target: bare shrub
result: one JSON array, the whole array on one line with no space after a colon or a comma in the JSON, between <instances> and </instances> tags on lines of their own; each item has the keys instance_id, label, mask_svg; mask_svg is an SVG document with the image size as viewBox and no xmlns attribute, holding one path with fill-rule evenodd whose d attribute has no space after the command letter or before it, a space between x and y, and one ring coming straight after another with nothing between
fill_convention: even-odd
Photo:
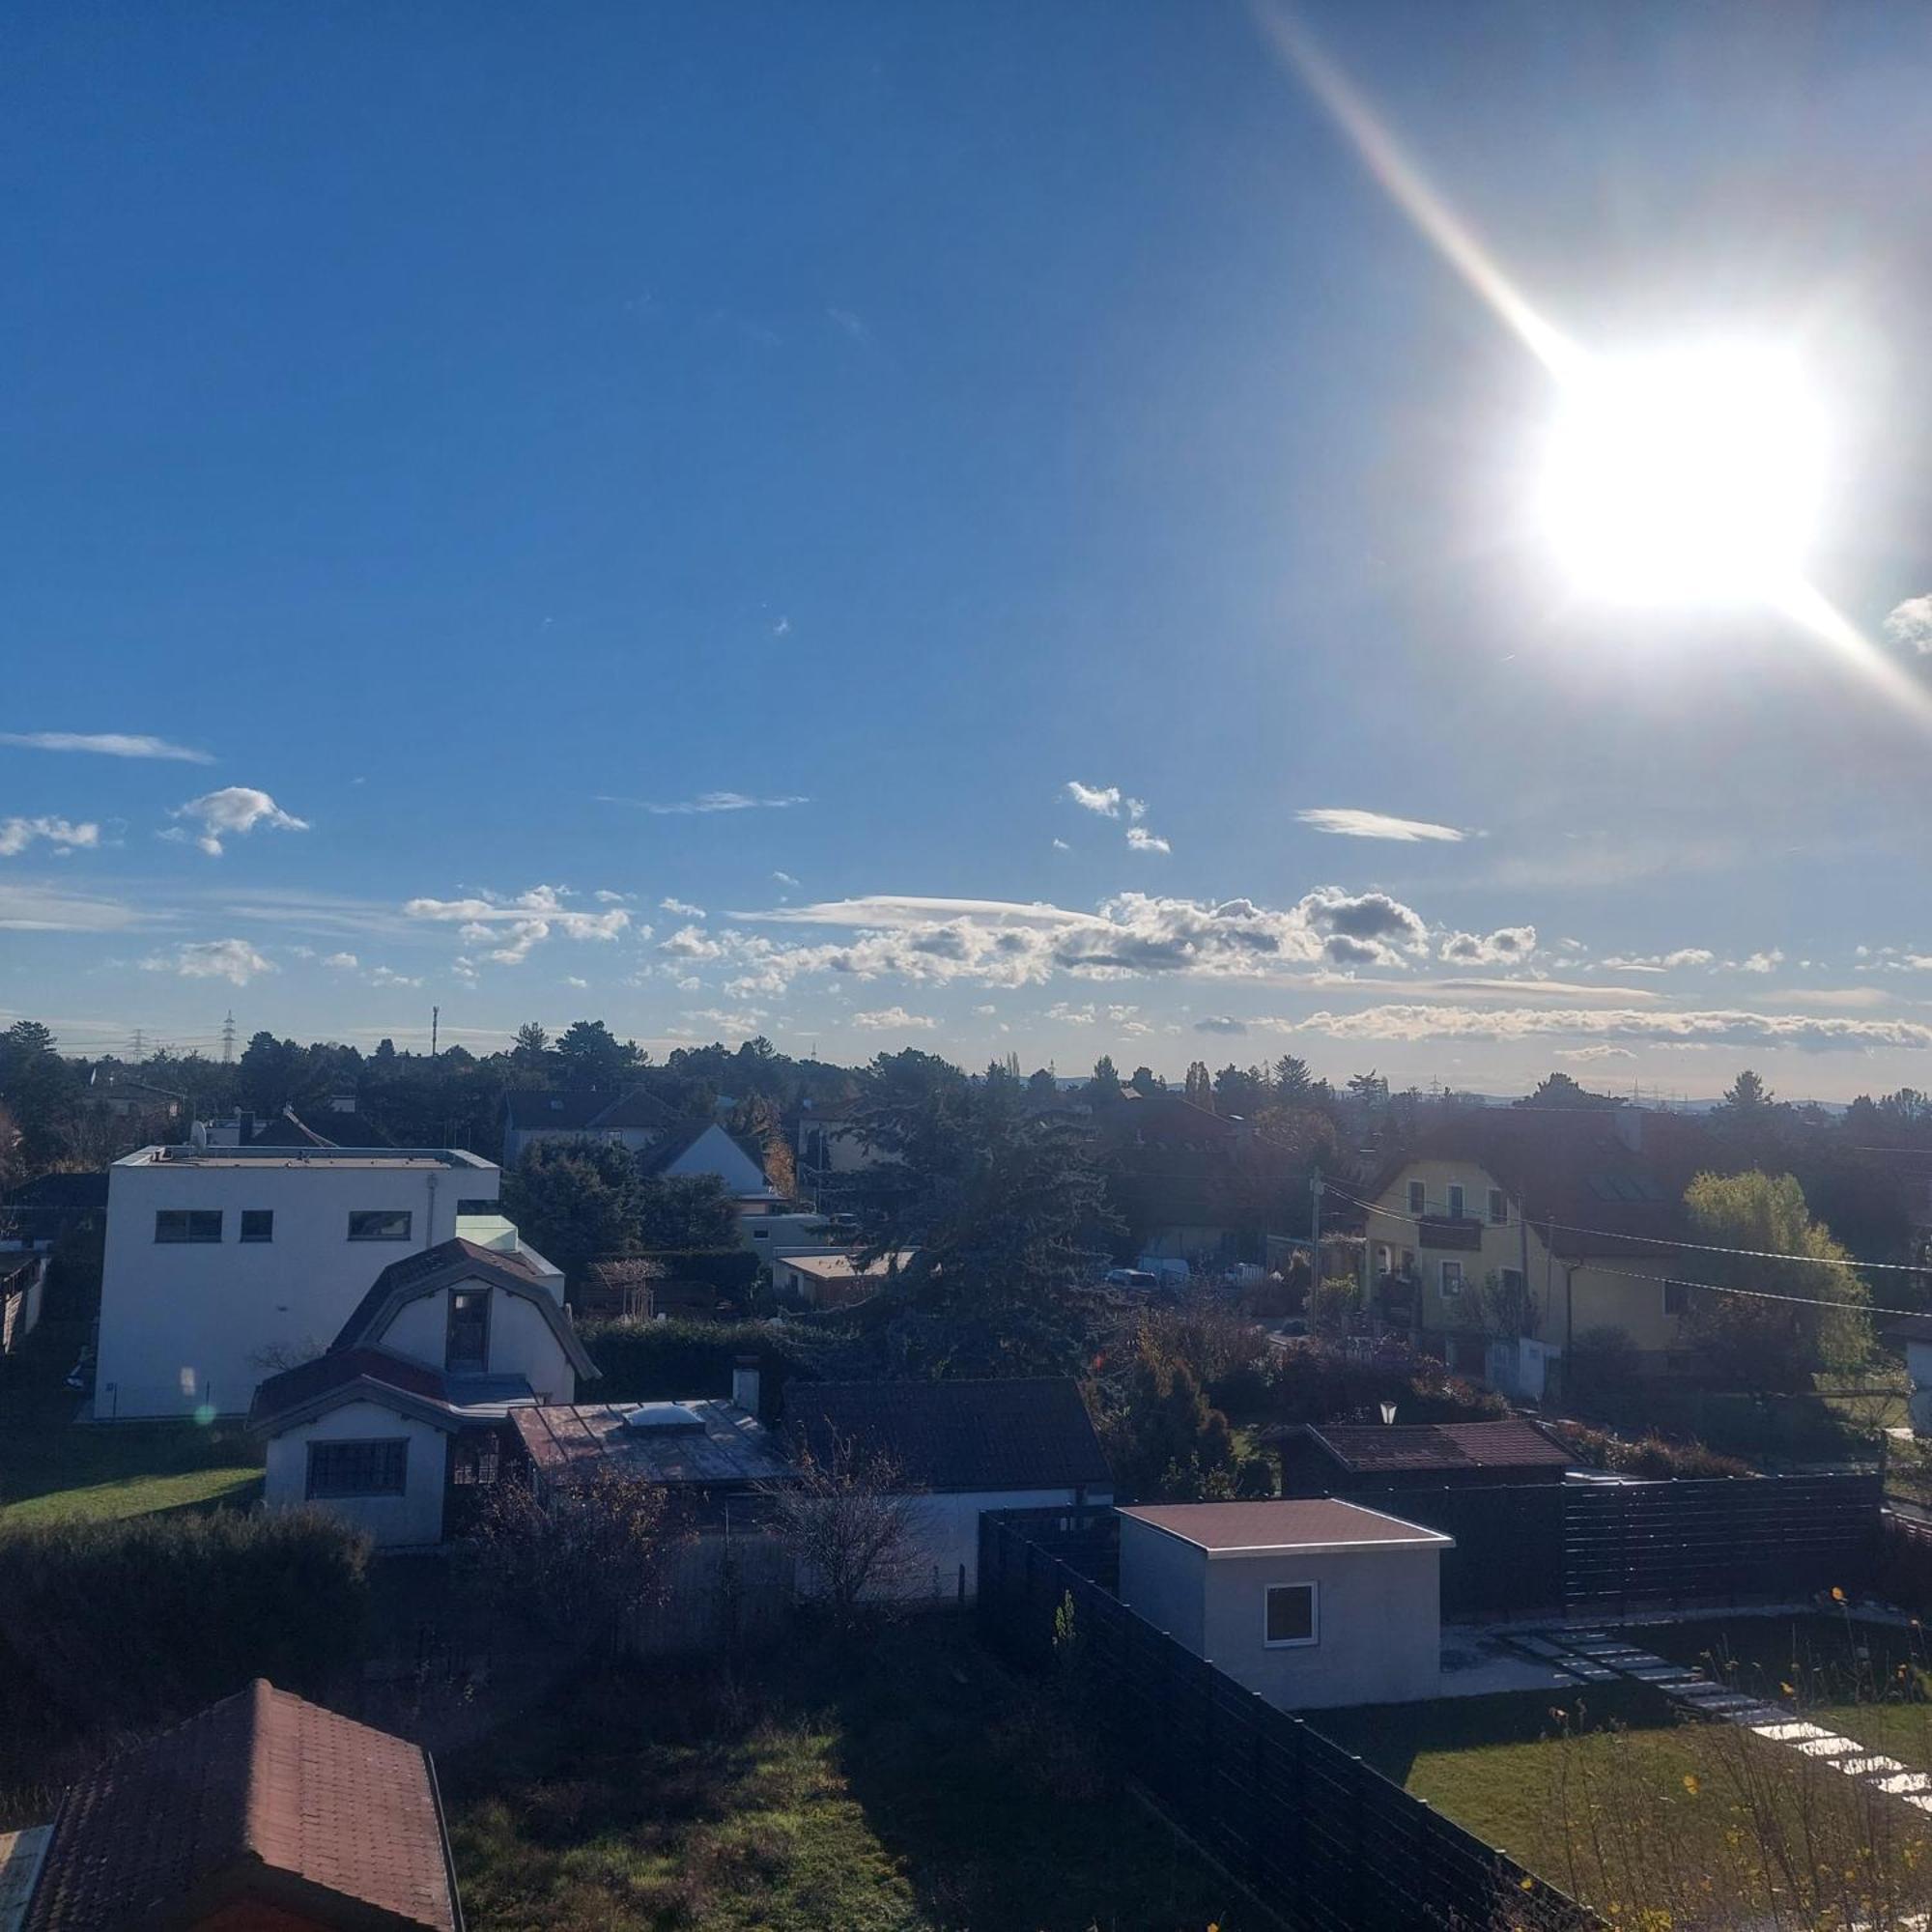
<instances>
[{"instance_id":1,"label":"bare shrub","mask_svg":"<svg viewBox=\"0 0 1932 1932\"><path fill-rule=\"evenodd\" d=\"M822 1457L802 1441L795 1447L793 1479L761 1487L772 1525L788 1547L800 1570L802 1586L840 1630L852 1631L870 1614L886 1611L918 1595L927 1560L923 1542L931 1515L925 1498L894 1456L846 1437L833 1436Z\"/></svg>"}]
</instances>

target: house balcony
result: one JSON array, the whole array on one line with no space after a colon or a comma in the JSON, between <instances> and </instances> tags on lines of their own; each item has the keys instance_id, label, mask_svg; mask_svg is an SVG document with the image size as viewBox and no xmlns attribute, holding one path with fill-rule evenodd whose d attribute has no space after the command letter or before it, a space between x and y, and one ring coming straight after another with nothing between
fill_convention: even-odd
<instances>
[{"instance_id":1,"label":"house balcony","mask_svg":"<svg viewBox=\"0 0 1932 1932\"><path fill-rule=\"evenodd\" d=\"M1473 1217L1434 1216L1421 1218L1418 1227L1418 1246L1428 1249L1457 1251L1480 1251L1485 1222Z\"/></svg>"}]
</instances>

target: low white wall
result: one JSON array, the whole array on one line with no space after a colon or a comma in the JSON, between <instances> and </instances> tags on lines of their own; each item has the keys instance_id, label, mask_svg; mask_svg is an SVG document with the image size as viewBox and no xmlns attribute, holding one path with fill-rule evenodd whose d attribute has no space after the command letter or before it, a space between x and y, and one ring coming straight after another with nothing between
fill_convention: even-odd
<instances>
[{"instance_id":1,"label":"low white wall","mask_svg":"<svg viewBox=\"0 0 1932 1932\"><path fill-rule=\"evenodd\" d=\"M1120 1550L1119 1596L1135 1612L1198 1655L1202 1654L1208 1561L1206 1549L1183 1542L1133 1517L1122 1515L1120 1521Z\"/></svg>"},{"instance_id":2,"label":"low white wall","mask_svg":"<svg viewBox=\"0 0 1932 1932\"><path fill-rule=\"evenodd\" d=\"M990 1492L937 1492L919 1497L921 1563L911 1593L918 1597L950 1602L958 1595L962 1567L968 1599L977 1595L980 1517L983 1512L1073 1506L1078 1501L1110 1503L1111 1491L1079 1492L1071 1488Z\"/></svg>"},{"instance_id":3,"label":"low white wall","mask_svg":"<svg viewBox=\"0 0 1932 1932\"><path fill-rule=\"evenodd\" d=\"M317 1503L367 1530L382 1547L433 1545L440 1541L447 1454L444 1433L415 1418L403 1416L371 1402L355 1402L275 1435L268 1444L264 1498L270 1507L292 1507L307 1501L308 1446L311 1442L405 1438L409 1441L405 1493L388 1496L316 1498Z\"/></svg>"}]
</instances>

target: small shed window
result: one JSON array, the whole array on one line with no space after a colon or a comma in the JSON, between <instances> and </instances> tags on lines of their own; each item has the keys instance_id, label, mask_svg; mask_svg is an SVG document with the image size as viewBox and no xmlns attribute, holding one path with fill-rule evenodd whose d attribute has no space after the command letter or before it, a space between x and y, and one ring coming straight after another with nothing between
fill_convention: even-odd
<instances>
[{"instance_id":1,"label":"small shed window","mask_svg":"<svg viewBox=\"0 0 1932 1932\"><path fill-rule=\"evenodd\" d=\"M157 1243L219 1243L223 1237L221 1210L158 1210L156 1215L155 1239Z\"/></svg>"},{"instance_id":2,"label":"small shed window","mask_svg":"<svg viewBox=\"0 0 1932 1932\"><path fill-rule=\"evenodd\" d=\"M240 1241L246 1243L266 1243L273 1240L273 1211L267 1209L242 1209L241 1213Z\"/></svg>"},{"instance_id":3,"label":"small shed window","mask_svg":"<svg viewBox=\"0 0 1932 1932\"><path fill-rule=\"evenodd\" d=\"M320 1441L309 1444L307 1493L309 1499L398 1494L405 1493L409 1444L406 1438L392 1439Z\"/></svg>"},{"instance_id":4,"label":"small shed window","mask_svg":"<svg viewBox=\"0 0 1932 1932\"><path fill-rule=\"evenodd\" d=\"M348 1239L363 1241L407 1241L411 1239L412 1216L410 1210L384 1209L380 1210L352 1210L349 1215Z\"/></svg>"},{"instance_id":5,"label":"small shed window","mask_svg":"<svg viewBox=\"0 0 1932 1932\"><path fill-rule=\"evenodd\" d=\"M1413 1215L1421 1216L1426 1210L1426 1195L1424 1182L1418 1179L1408 1181L1406 1192L1408 1212Z\"/></svg>"},{"instance_id":6,"label":"small shed window","mask_svg":"<svg viewBox=\"0 0 1932 1932\"><path fill-rule=\"evenodd\" d=\"M1265 1647L1286 1647L1313 1645L1319 1641L1317 1583L1306 1582L1269 1586L1265 1594Z\"/></svg>"}]
</instances>

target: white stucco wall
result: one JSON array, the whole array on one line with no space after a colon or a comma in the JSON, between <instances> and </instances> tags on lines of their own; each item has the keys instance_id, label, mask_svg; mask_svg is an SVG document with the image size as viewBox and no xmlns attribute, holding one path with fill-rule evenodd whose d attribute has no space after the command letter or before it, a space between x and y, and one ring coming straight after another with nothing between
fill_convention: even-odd
<instances>
[{"instance_id":1,"label":"white stucco wall","mask_svg":"<svg viewBox=\"0 0 1932 1932\"><path fill-rule=\"evenodd\" d=\"M268 1443L264 1499L270 1507L291 1507L305 1502L310 1442L406 1438L409 1445L404 1495L317 1499L317 1504L368 1530L380 1547L431 1545L440 1541L447 1454L444 1433L415 1418L399 1415L378 1404L364 1401L346 1404L309 1423L298 1424Z\"/></svg>"},{"instance_id":2,"label":"white stucco wall","mask_svg":"<svg viewBox=\"0 0 1932 1932\"><path fill-rule=\"evenodd\" d=\"M220 1414L245 1412L256 1385L269 1372L256 1357L277 1348L293 1357L327 1345L383 1267L454 1235L458 1200L496 1199L499 1178L497 1167L465 1154L458 1167L337 1166L322 1158L200 1164L130 1158L110 1168L95 1411L100 1418L189 1414L206 1403ZM217 1209L224 1215L220 1244L156 1243L156 1213L167 1209ZM359 1209L407 1209L413 1216L408 1242L350 1241L348 1214ZM241 1212L267 1208L274 1216L272 1241L247 1244L239 1240Z\"/></svg>"},{"instance_id":3,"label":"white stucco wall","mask_svg":"<svg viewBox=\"0 0 1932 1932\"><path fill-rule=\"evenodd\" d=\"M1121 1594L1125 1603L1236 1681L1286 1710L1428 1699L1440 1690L1439 1558L1438 1548L1399 1546L1320 1553L1284 1551L1208 1556L1197 1547L1122 1519ZM1269 1585L1306 1582L1318 1585L1319 1640L1311 1645L1271 1649L1265 1642L1265 1592ZM1189 1609L1189 1595L1198 1593L1198 1621Z\"/></svg>"},{"instance_id":4,"label":"white stucco wall","mask_svg":"<svg viewBox=\"0 0 1932 1932\"><path fill-rule=\"evenodd\" d=\"M726 1191L737 1197L766 1193L769 1184L762 1168L744 1152L722 1126L712 1125L662 1171L668 1177L715 1175L724 1182Z\"/></svg>"},{"instance_id":5,"label":"white stucco wall","mask_svg":"<svg viewBox=\"0 0 1932 1932\"><path fill-rule=\"evenodd\" d=\"M919 1537L922 1560L917 1594L950 1602L958 1594L960 1569L964 1569L967 1597L977 1596L980 1518L982 1512L1069 1506L1079 1501L1111 1502L1111 1491L1077 1492L1068 1488L990 1492L939 1492L921 1495Z\"/></svg>"},{"instance_id":6,"label":"white stucco wall","mask_svg":"<svg viewBox=\"0 0 1932 1932\"><path fill-rule=\"evenodd\" d=\"M537 1306L522 1296L492 1287L489 1316L487 1373L524 1375L540 1401L564 1404L576 1401L576 1373ZM445 1366L449 1290L440 1290L406 1302L386 1327L369 1338L385 1348L440 1370Z\"/></svg>"}]
</instances>

